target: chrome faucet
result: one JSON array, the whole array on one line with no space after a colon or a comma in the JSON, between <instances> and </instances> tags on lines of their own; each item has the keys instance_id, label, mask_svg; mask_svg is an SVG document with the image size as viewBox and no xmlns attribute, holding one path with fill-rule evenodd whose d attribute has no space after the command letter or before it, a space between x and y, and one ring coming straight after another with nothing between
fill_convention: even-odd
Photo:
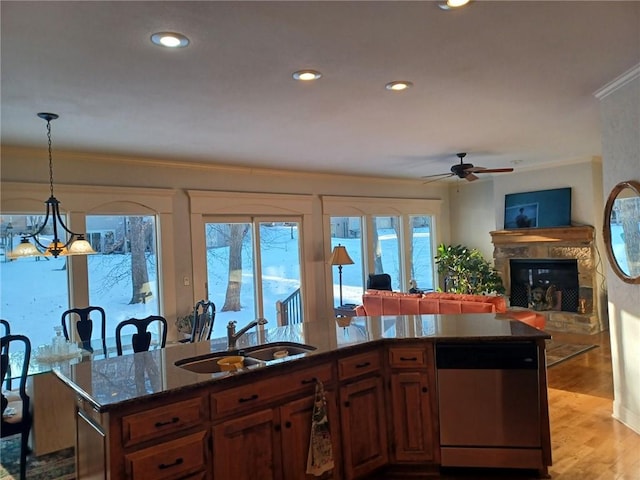
<instances>
[{"instance_id":1,"label":"chrome faucet","mask_svg":"<svg viewBox=\"0 0 640 480\"><path fill-rule=\"evenodd\" d=\"M237 340L249 330L254 327L258 325L263 325L267 323L267 319L261 318L252 321L236 333L235 329L237 321L229 321L227 328L228 350L232 350L236 348L236 344Z\"/></svg>"}]
</instances>

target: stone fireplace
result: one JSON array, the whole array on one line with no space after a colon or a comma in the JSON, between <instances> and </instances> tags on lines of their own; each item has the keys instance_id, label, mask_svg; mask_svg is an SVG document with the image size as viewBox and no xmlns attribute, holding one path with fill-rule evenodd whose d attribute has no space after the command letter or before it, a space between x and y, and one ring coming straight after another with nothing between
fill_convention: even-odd
<instances>
[{"instance_id":1,"label":"stone fireplace","mask_svg":"<svg viewBox=\"0 0 640 480\"><path fill-rule=\"evenodd\" d=\"M494 249L494 264L502 279L511 307L521 307L533 309L546 316L546 329L569 332L591 334L606 330L606 322L597 314L600 310L598 301L595 238L595 229L591 226L564 227L504 230L491 232Z\"/></svg>"}]
</instances>

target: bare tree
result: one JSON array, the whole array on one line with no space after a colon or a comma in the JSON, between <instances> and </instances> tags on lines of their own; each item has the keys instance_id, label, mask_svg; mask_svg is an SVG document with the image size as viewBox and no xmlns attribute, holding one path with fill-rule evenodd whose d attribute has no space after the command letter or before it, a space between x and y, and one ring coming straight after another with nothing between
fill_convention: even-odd
<instances>
[{"instance_id":1,"label":"bare tree","mask_svg":"<svg viewBox=\"0 0 640 480\"><path fill-rule=\"evenodd\" d=\"M224 304L221 311L241 311L240 297L242 284L242 247L243 241L250 228L249 224L229 224L229 238L228 242L229 248L229 260L228 281Z\"/></svg>"},{"instance_id":2,"label":"bare tree","mask_svg":"<svg viewBox=\"0 0 640 480\"><path fill-rule=\"evenodd\" d=\"M132 297L129 304L145 303L151 294L148 284L149 280L145 254L146 246L146 240L145 223L143 217L135 217L133 216L129 218L129 235L131 254Z\"/></svg>"}]
</instances>

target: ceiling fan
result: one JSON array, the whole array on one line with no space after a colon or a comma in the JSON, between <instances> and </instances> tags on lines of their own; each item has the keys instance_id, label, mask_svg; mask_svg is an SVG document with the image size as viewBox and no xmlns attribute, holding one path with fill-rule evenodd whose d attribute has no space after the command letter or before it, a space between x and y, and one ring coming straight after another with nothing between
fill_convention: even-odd
<instances>
[{"instance_id":1,"label":"ceiling fan","mask_svg":"<svg viewBox=\"0 0 640 480\"><path fill-rule=\"evenodd\" d=\"M421 177L426 179L431 178L433 179L424 183L427 183L455 176L468 181L473 181L478 179L477 173L501 173L512 172L514 168L495 168L491 169L482 167L477 167L469 163L464 163L463 159L468 154L464 153L457 153L456 156L460 159L460 163L452 165L450 169L450 173L445 173L425 176Z\"/></svg>"}]
</instances>

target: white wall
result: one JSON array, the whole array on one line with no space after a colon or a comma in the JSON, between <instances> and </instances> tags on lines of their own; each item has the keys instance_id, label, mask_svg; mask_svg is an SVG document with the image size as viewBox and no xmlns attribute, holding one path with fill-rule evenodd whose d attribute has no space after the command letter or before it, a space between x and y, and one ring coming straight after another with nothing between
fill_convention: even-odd
<instances>
[{"instance_id":1,"label":"white wall","mask_svg":"<svg viewBox=\"0 0 640 480\"><path fill-rule=\"evenodd\" d=\"M607 261L606 272L608 291L614 389L613 416L640 434L640 285L626 283L616 276ZM617 183L630 180L640 181L640 64L622 78L603 88L597 95L601 101L601 122L603 149L603 189L606 197Z\"/></svg>"}]
</instances>

